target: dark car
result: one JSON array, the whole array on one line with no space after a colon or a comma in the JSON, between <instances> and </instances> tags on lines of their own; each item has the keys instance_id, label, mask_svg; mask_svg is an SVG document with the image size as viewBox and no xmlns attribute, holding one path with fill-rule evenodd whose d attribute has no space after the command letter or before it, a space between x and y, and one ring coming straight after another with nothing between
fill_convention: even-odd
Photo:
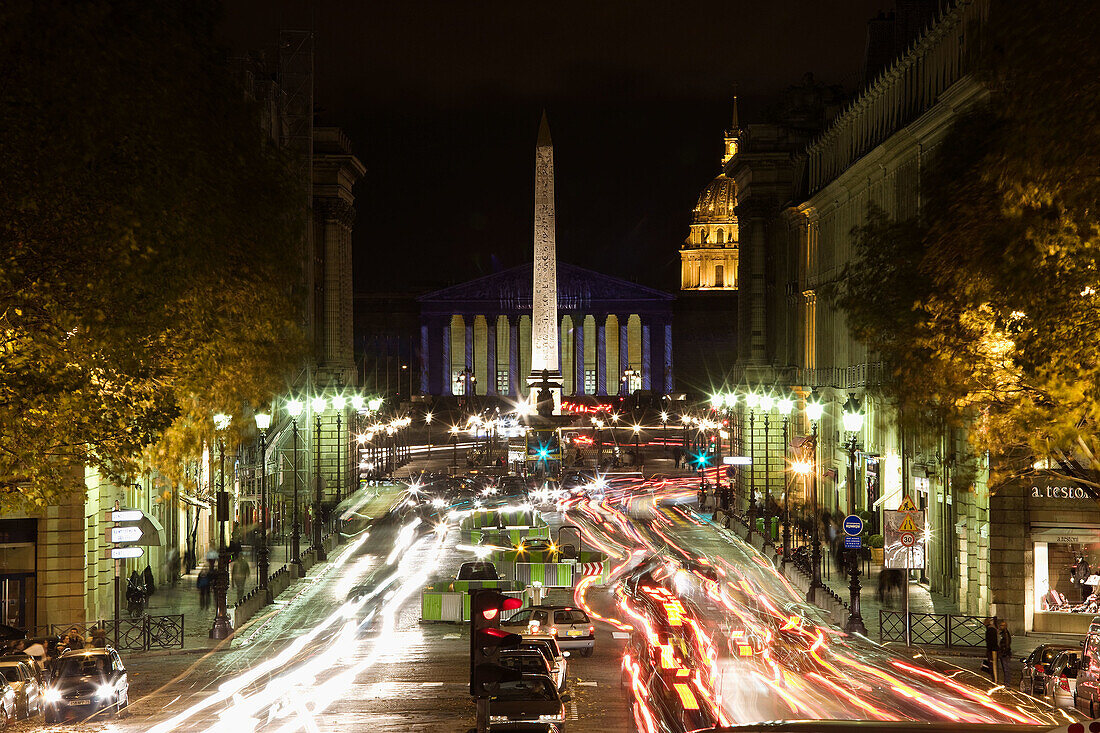
<instances>
[{"instance_id":1,"label":"dark car","mask_svg":"<svg viewBox=\"0 0 1100 733\"><path fill-rule=\"evenodd\" d=\"M498 580L499 576L493 563L486 561L463 562L457 575L457 580Z\"/></svg>"},{"instance_id":2,"label":"dark car","mask_svg":"<svg viewBox=\"0 0 1100 733\"><path fill-rule=\"evenodd\" d=\"M1051 670L1051 665L1061 652L1080 648L1072 645L1062 644L1041 644L1030 655L1022 659L1023 666L1020 684L1020 691L1030 695L1041 697L1048 694L1047 683Z\"/></svg>"},{"instance_id":3,"label":"dark car","mask_svg":"<svg viewBox=\"0 0 1100 733\"><path fill-rule=\"evenodd\" d=\"M63 718L70 711L85 715L104 709L113 709L116 713L128 706L128 682L126 670L118 653L112 648L108 647L66 652L50 664L51 682L45 693L45 719L47 723L54 723Z\"/></svg>"},{"instance_id":4,"label":"dark car","mask_svg":"<svg viewBox=\"0 0 1100 733\"><path fill-rule=\"evenodd\" d=\"M526 674L540 674L553 677L553 666L540 651L533 649L511 649L501 652L499 659L499 664L510 669Z\"/></svg>"}]
</instances>

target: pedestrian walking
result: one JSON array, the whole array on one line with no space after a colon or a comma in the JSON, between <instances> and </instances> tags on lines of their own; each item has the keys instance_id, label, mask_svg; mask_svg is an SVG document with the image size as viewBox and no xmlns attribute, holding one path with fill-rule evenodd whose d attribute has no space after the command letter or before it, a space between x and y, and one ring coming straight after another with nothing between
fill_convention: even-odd
<instances>
[{"instance_id":1,"label":"pedestrian walking","mask_svg":"<svg viewBox=\"0 0 1100 733\"><path fill-rule=\"evenodd\" d=\"M232 580L233 584L237 591L237 598L238 602L243 599L245 593L245 589L251 572L249 564L243 557L239 557L233 562L231 570Z\"/></svg>"},{"instance_id":2,"label":"pedestrian walking","mask_svg":"<svg viewBox=\"0 0 1100 733\"><path fill-rule=\"evenodd\" d=\"M1007 621L1002 619L999 623L998 645L998 649L1000 665L1000 670L1002 674L1001 681L1006 687L1010 685L1011 679L1008 666L1012 656L1012 636L1008 629Z\"/></svg>"},{"instance_id":3,"label":"pedestrian walking","mask_svg":"<svg viewBox=\"0 0 1100 733\"><path fill-rule=\"evenodd\" d=\"M105 648L107 645L107 634L105 628L98 625L91 630L91 647L96 648Z\"/></svg>"},{"instance_id":4,"label":"pedestrian walking","mask_svg":"<svg viewBox=\"0 0 1100 733\"><path fill-rule=\"evenodd\" d=\"M213 561L209 561L199 572L196 584L199 592L200 608L202 610L208 609L210 602L210 587L214 570L214 565Z\"/></svg>"},{"instance_id":5,"label":"pedestrian walking","mask_svg":"<svg viewBox=\"0 0 1100 733\"><path fill-rule=\"evenodd\" d=\"M982 667L982 671L989 673L992 679L995 683L999 682L998 677L1000 676L999 663L999 655L1000 645L997 626L994 618L987 617L983 622L985 626L985 636L986 658L983 662Z\"/></svg>"},{"instance_id":6,"label":"pedestrian walking","mask_svg":"<svg viewBox=\"0 0 1100 733\"><path fill-rule=\"evenodd\" d=\"M170 586L174 589L177 585L180 577L180 557L177 549L172 549L167 560L166 568L166 572Z\"/></svg>"},{"instance_id":7,"label":"pedestrian walking","mask_svg":"<svg viewBox=\"0 0 1100 733\"><path fill-rule=\"evenodd\" d=\"M153 571L148 563L142 574L142 578L145 588L147 598L152 596L155 591L155 581Z\"/></svg>"}]
</instances>

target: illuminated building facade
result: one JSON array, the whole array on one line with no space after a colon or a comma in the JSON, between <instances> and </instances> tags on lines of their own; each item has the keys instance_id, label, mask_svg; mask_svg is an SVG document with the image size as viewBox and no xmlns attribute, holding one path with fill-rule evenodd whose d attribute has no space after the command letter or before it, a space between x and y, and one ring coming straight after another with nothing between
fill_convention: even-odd
<instances>
[{"instance_id":1,"label":"illuminated building facade","mask_svg":"<svg viewBox=\"0 0 1100 733\"><path fill-rule=\"evenodd\" d=\"M733 291L737 290L738 248L738 225L735 210L737 203L737 190L735 181L725 175L724 169L701 191L693 212L693 218L688 237L681 247L681 291ZM739 134L737 107L735 98L732 126L725 133L721 163L723 168L737 155Z\"/></svg>"},{"instance_id":2,"label":"illuminated building facade","mask_svg":"<svg viewBox=\"0 0 1100 733\"><path fill-rule=\"evenodd\" d=\"M991 553L999 515L986 484L987 468L979 459L967 459L965 430L930 435L902 434L894 407L877 396L874 389L887 376L884 364L852 335L843 314L820 295L824 287L837 279L853 256L852 229L864 223L872 202L900 221L915 216L921 204L922 174L932 166L938 145L959 115L983 102L989 92L969 75L976 55L967 44L988 13L988 0L969 0L948 11L837 115L828 114L829 90L807 82L790 90L780 124L749 125L740 139L741 148L724 170L737 183L740 238L737 365L733 383L816 398L827 406L819 425L819 494L823 507L834 513L870 512L873 527L881 527L882 510L896 510L906 494L926 513L927 563L919 578L956 603L963 613L984 614L992 610L1009 620L1010 628L1031 628L1023 588L1010 590L1026 573L1023 554ZM849 394L862 400L865 417L858 441L854 506L848 504L848 460L841 414ZM800 421L796 434L806 434L810 426Z\"/></svg>"}]
</instances>

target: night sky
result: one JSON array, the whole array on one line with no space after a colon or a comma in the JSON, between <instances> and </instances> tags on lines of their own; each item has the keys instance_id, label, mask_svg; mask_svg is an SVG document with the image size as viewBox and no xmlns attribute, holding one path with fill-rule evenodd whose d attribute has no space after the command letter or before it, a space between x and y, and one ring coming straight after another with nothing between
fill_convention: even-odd
<instances>
[{"instance_id":1,"label":"night sky","mask_svg":"<svg viewBox=\"0 0 1100 733\"><path fill-rule=\"evenodd\" d=\"M729 126L732 94L739 95L742 125L758 120L775 95L810 71L822 82L856 86L866 41L866 21L892 0L788 0L784 2L662 2L610 0L542 3L400 0L396 2L293 2L286 0L226 0L222 40L235 51L273 47L279 29L313 29L316 35L315 94L319 123L342 126L368 171L357 190L355 291L423 292L530 260L531 254L534 145L541 108L546 107L555 144L559 259L674 292L679 285L679 252L698 190L719 171L722 130Z\"/></svg>"}]
</instances>

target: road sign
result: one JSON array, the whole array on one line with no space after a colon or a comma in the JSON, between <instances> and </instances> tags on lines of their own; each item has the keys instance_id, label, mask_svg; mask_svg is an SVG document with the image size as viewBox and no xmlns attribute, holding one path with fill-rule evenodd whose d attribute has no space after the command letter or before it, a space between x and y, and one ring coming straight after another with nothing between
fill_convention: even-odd
<instances>
[{"instance_id":1,"label":"road sign","mask_svg":"<svg viewBox=\"0 0 1100 733\"><path fill-rule=\"evenodd\" d=\"M860 534L863 530L863 522L861 518L853 514L848 516L844 519L843 528L845 533L850 536L855 536Z\"/></svg>"},{"instance_id":2,"label":"road sign","mask_svg":"<svg viewBox=\"0 0 1100 733\"><path fill-rule=\"evenodd\" d=\"M110 528L110 542L116 544L128 544L136 542L142 537L143 532L139 526L129 525L123 525Z\"/></svg>"},{"instance_id":3,"label":"road sign","mask_svg":"<svg viewBox=\"0 0 1100 733\"><path fill-rule=\"evenodd\" d=\"M917 508L910 497L907 495L904 496L901 504L898 511L906 512L917 511Z\"/></svg>"},{"instance_id":4,"label":"road sign","mask_svg":"<svg viewBox=\"0 0 1100 733\"><path fill-rule=\"evenodd\" d=\"M140 510L116 510L111 512L110 520L114 522L136 522L141 520L146 515Z\"/></svg>"},{"instance_id":5,"label":"road sign","mask_svg":"<svg viewBox=\"0 0 1100 733\"><path fill-rule=\"evenodd\" d=\"M862 538L859 536L848 535L844 537L844 549L862 549Z\"/></svg>"},{"instance_id":6,"label":"road sign","mask_svg":"<svg viewBox=\"0 0 1100 733\"><path fill-rule=\"evenodd\" d=\"M144 551L142 547L120 547L111 549L111 559L122 559L142 557Z\"/></svg>"},{"instance_id":7,"label":"road sign","mask_svg":"<svg viewBox=\"0 0 1100 733\"><path fill-rule=\"evenodd\" d=\"M884 567L894 569L919 569L926 566L926 550L924 538L925 515L924 511L883 511L884 559Z\"/></svg>"}]
</instances>

